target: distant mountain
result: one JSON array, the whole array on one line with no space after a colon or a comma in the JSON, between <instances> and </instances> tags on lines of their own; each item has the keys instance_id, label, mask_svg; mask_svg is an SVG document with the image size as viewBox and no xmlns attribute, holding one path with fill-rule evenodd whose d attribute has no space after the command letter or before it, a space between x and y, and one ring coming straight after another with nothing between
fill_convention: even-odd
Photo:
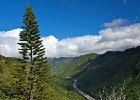
<instances>
[{"instance_id":1,"label":"distant mountain","mask_svg":"<svg viewBox=\"0 0 140 100\"><path fill-rule=\"evenodd\" d=\"M140 48L139 46L135 48L131 48L121 52L122 51L109 51L101 55L93 54L84 55L79 57L73 58L73 60L69 62L71 64L60 68L57 72L61 76L70 76L78 79L78 87L82 89L84 91L91 95L98 95L99 91L100 91L105 87L110 89L111 87L116 86L119 84L122 84L125 80L127 84L127 88L125 92L129 95L127 96L128 100L138 100L138 99L140 96ZM63 65L63 63L60 64Z\"/></svg>"},{"instance_id":2,"label":"distant mountain","mask_svg":"<svg viewBox=\"0 0 140 100\"><path fill-rule=\"evenodd\" d=\"M115 85L119 85L117 84L123 83L124 80L127 81L127 90L126 90L129 97L128 97L129 99L127 100L137 100L140 96L140 47L138 47L134 48L128 49L122 52L119 51L115 52L109 51L102 55L100 55L95 59L88 62L89 64L83 71L73 76L77 78L78 78L78 86L90 94L95 94L97 95L100 90L104 87L105 87L109 88L114 86Z\"/></svg>"},{"instance_id":3,"label":"distant mountain","mask_svg":"<svg viewBox=\"0 0 140 100\"><path fill-rule=\"evenodd\" d=\"M76 57L74 57L62 57L58 58L51 58L49 59L51 63L52 66L55 67L62 67L67 66L71 64L71 61L72 63L75 58Z\"/></svg>"},{"instance_id":4,"label":"distant mountain","mask_svg":"<svg viewBox=\"0 0 140 100\"><path fill-rule=\"evenodd\" d=\"M58 76L65 77L63 78L68 77L74 75L79 72L80 72L86 67L88 63L87 62L92 59L95 59L98 55L94 53L92 53L90 54L82 55L78 57L65 57L55 58L51 58L50 60L53 70L54 74Z\"/></svg>"}]
</instances>

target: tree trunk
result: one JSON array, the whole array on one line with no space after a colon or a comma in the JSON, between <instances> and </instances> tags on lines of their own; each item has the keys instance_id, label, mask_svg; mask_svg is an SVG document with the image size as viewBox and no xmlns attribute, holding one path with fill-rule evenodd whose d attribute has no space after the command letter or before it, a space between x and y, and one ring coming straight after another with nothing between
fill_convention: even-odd
<instances>
[{"instance_id":1,"label":"tree trunk","mask_svg":"<svg viewBox=\"0 0 140 100\"><path fill-rule=\"evenodd\" d=\"M31 50L30 61L31 67L30 65L30 70L29 77L30 75L29 82L30 88L29 92L30 90L29 95L29 100L33 100L33 84L34 86L33 81L33 62L32 58L33 60L32 55L32 48Z\"/></svg>"},{"instance_id":2,"label":"tree trunk","mask_svg":"<svg viewBox=\"0 0 140 100\"><path fill-rule=\"evenodd\" d=\"M32 71L33 67L31 65L30 72L29 83L30 87L29 92L29 99L27 100L33 100L33 80Z\"/></svg>"}]
</instances>

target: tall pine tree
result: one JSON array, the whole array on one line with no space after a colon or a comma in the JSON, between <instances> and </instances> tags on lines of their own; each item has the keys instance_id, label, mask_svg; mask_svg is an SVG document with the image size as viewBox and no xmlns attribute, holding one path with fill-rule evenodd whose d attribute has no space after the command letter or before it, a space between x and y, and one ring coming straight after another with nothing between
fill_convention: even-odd
<instances>
[{"instance_id":1,"label":"tall pine tree","mask_svg":"<svg viewBox=\"0 0 140 100\"><path fill-rule=\"evenodd\" d=\"M29 3L26 8L25 13L23 17L23 22L24 26L22 26L23 30L22 32L21 30L19 37L20 35L20 42L18 43L21 47L19 52L22 56L24 61L26 62L26 61L30 62L28 77L29 85L28 100L33 100L34 98L39 100L44 98L46 98L42 96L45 91L46 93L46 89L44 90L47 86L46 84L50 74L50 69L49 64L47 58L48 57L44 57L45 55L45 48L43 47L41 38L39 33L39 29L38 26L39 26L32 8Z\"/></svg>"}]
</instances>

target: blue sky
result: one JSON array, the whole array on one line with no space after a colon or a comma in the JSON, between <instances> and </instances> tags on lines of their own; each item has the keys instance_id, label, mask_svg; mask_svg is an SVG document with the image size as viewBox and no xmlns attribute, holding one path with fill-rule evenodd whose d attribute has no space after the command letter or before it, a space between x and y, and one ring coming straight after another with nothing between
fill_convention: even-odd
<instances>
[{"instance_id":1,"label":"blue sky","mask_svg":"<svg viewBox=\"0 0 140 100\"><path fill-rule=\"evenodd\" d=\"M19 34L22 29L20 28L22 25L22 17L24 13L27 2L29 1L35 11L36 17L38 21L42 40L43 40L43 44L45 48L47 57L73 57L77 56L91 53L95 53L102 54L108 51L122 51L129 48L134 47L140 46L140 0L5 0L1 0L0 7L0 50L2 55L12 57L20 57L18 50L20 48L18 44L19 40Z\"/></svg>"},{"instance_id":2,"label":"blue sky","mask_svg":"<svg viewBox=\"0 0 140 100\"><path fill-rule=\"evenodd\" d=\"M97 32L104 28L103 24L112 21L113 19L117 19L120 18L129 20L131 23L134 22L139 22L140 18L140 0L29 0L29 1L33 7L34 10L38 21L40 26L40 33L44 36L54 35L56 37L60 40L68 37L72 37L88 35L94 35L99 33ZM21 27L22 25L22 17L24 13L25 7L27 3L28 0L1 0L0 7L0 11L1 15L0 16L0 31L6 31Z\"/></svg>"}]
</instances>

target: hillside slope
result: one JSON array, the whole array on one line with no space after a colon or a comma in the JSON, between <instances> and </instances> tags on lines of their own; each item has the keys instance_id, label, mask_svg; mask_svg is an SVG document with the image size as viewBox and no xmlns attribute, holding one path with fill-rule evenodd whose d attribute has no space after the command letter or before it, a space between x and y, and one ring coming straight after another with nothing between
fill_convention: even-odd
<instances>
[{"instance_id":1,"label":"hillside slope","mask_svg":"<svg viewBox=\"0 0 140 100\"><path fill-rule=\"evenodd\" d=\"M65 59L68 61L66 63L65 60L64 62L65 58L63 58L63 63L61 59L57 58L56 60L58 64L52 67L58 68L55 71L56 75L57 75L63 78L68 77L72 77L77 79L78 80L77 84L79 88L83 90L85 92L93 96L98 96L100 90L101 92L105 86L108 90L109 91L111 91L111 88L114 87L119 86L125 82L127 87L125 91L128 100L138 100L138 99L140 96L140 47L135 47L137 48L131 48L121 52L122 51L109 51L104 54L99 55L95 54L89 54L73 58L69 60L68 59L70 58ZM51 62L54 63L56 62ZM62 67L59 66L61 65Z\"/></svg>"},{"instance_id":2,"label":"hillside slope","mask_svg":"<svg viewBox=\"0 0 140 100\"><path fill-rule=\"evenodd\" d=\"M53 72L55 76L56 75L64 78L66 77L69 77L75 75L75 74L80 72L85 69L88 64L88 61L96 58L98 55L94 53L92 53L90 54L82 55L78 57L66 57L54 58L50 59L51 64L53 68Z\"/></svg>"},{"instance_id":3,"label":"hillside slope","mask_svg":"<svg viewBox=\"0 0 140 100\"><path fill-rule=\"evenodd\" d=\"M116 86L119 84L123 83L125 80L127 84L127 88L125 92L127 93L127 99L130 100L138 100L138 99L140 96L140 47L138 47L134 48L128 49L122 52L120 51L113 52L113 51L106 52L105 54L101 55L99 55L96 59L92 60L90 60L88 65L84 70L73 76L74 77L78 79L78 87L79 87L84 91L92 95L98 95L99 91L102 91L100 90L104 87L110 88L109 89L115 85Z\"/></svg>"},{"instance_id":4,"label":"hillside slope","mask_svg":"<svg viewBox=\"0 0 140 100\"><path fill-rule=\"evenodd\" d=\"M21 59L13 58L8 57L0 56L0 100L25 100L24 97L25 96L27 96L23 93L25 92L24 89L26 86L26 84L21 83L18 81L17 81L19 78L20 77L23 81L26 76L18 75L17 71L21 71L23 63L20 63ZM47 84L49 85L47 91L45 92L47 92L49 96L48 100L86 100L83 97L78 94L75 90L71 88L70 84L72 83L68 81L65 81L56 77L52 77L52 81L51 84ZM24 74L24 71L23 72Z\"/></svg>"}]
</instances>

